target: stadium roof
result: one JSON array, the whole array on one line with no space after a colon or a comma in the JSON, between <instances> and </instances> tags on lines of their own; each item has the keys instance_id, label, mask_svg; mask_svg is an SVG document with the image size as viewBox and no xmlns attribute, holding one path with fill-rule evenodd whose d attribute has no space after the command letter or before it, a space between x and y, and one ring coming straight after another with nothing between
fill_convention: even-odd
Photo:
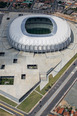
<instances>
[{"instance_id":1,"label":"stadium roof","mask_svg":"<svg viewBox=\"0 0 77 116\"><path fill-rule=\"evenodd\" d=\"M67 47L67 46L71 41L71 31L69 26L66 21L62 19L55 16L45 15L25 15L27 16L22 16L17 18L13 20L9 27L9 41L13 47L15 47L17 49L27 51L38 52L42 51L40 52L46 51L44 52L49 51L54 51L62 49L66 47ZM32 18L34 17L41 17L46 18L46 17L50 19L53 25L53 29L51 33L47 34L31 34L27 32L25 28L25 24L27 20L27 19Z\"/></svg>"}]
</instances>

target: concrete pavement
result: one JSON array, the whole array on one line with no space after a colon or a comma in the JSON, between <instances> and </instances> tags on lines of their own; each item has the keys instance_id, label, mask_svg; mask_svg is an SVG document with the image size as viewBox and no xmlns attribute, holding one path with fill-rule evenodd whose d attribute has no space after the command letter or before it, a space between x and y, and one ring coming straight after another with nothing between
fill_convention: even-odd
<instances>
[{"instance_id":1,"label":"concrete pavement","mask_svg":"<svg viewBox=\"0 0 77 116\"><path fill-rule=\"evenodd\" d=\"M29 116L33 116L36 115L37 116L41 115L41 113L46 109L46 106L50 105L48 103L50 103L49 101L51 101L52 97L53 96L54 99L54 96L56 96L60 91L62 88L61 87L65 87L63 85L65 85L72 78L73 75L75 73L77 69L75 68L77 64L77 60L71 65L71 67L65 72L65 74L59 79L59 81L55 84L55 86L53 86L47 95L42 99L42 101L39 102L39 104L37 105L36 108L30 113ZM71 73L71 72L74 72L74 73ZM70 87L70 85L68 85ZM56 93L56 95L54 95ZM72 81L73 82L74 80ZM44 105L46 105L44 106ZM68 77L68 78L67 78ZM57 91L57 92L56 91ZM54 95L54 96L53 96ZM49 100L50 99L50 100ZM54 105L55 106L55 105Z\"/></svg>"},{"instance_id":2,"label":"concrete pavement","mask_svg":"<svg viewBox=\"0 0 77 116\"><path fill-rule=\"evenodd\" d=\"M48 93L39 103L34 109L31 113L27 114L26 114L19 110L11 106L7 105L7 104L0 101L0 107L1 107L15 114L17 115L15 116L28 116L26 115L31 116L46 116L50 111L50 110L54 108L54 107L61 98L62 96L63 98L64 93L68 90L71 85L75 80L76 78L77 80L77 59L65 73L58 81L51 89Z\"/></svg>"}]
</instances>

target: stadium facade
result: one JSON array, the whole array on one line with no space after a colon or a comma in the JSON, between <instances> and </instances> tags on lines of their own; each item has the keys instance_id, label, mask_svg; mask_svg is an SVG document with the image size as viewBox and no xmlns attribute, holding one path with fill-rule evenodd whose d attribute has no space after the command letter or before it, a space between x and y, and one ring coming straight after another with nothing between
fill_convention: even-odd
<instances>
[{"instance_id":1,"label":"stadium facade","mask_svg":"<svg viewBox=\"0 0 77 116\"><path fill-rule=\"evenodd\" d=\"M17 18L12 21L9 27L8 34L8 39L10 44L15 48L21 51L30 52L34 52L38 53L49 52L57 51L61 50L65 48L70 44L71 40L71 30L67 22L63 19L59 18L55 16L45 15L25 15L27 16L22 16Z\"/></svg>"}]
</instances>

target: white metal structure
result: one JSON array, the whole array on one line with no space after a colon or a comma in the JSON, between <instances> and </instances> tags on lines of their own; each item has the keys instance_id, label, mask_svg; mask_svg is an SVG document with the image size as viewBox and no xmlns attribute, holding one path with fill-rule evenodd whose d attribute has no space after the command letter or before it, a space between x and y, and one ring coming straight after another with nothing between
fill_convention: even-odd
<instances>
[{"instance_id":1,"label":"white metal structure","mask_svg":"<svg viewBox=\"0 0 77 116\"><path fill-rule=\"evenodd\" d=\"M42 52L40 53L45 52L49 52L61 50L65 48L70 44L71 40L71 30L69 26L66 21L62 19L55 16L45 15L25 15L27 16L22 16L17 18L13 20L9 27L9 32L8 36L9 35L8 39L11 45L15 48L19 50L30 52L35 52L39 53ZM51 20L49 21L51 21L53 25L53 29L52 29L51 33L47 34L31 34L27 32L25 27L26 21L30 18L35 18L33 17L38 18L47 18Z\"/></svg>"}]
</instances>

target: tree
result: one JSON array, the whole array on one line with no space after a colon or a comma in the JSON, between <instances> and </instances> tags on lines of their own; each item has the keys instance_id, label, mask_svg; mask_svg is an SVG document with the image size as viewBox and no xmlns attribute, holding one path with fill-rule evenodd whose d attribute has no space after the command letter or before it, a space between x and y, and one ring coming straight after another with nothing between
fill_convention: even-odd
<instances>
[{"instance_id":1,"label":"tree","mask_svg":"<svg viewBox=\"0 0 77 116\"><path fill-rule=\"evenodd\" d=\"M30 8L32 4L30 2L28 5L29 9Z\"/></svg>"},{"instance_id":2,"label":"tree","mask_svg":"<svg viewBox=\"0 0 77 116\"><path fill-rule=\"evenodd\" d=\"M62 2L60 1L57 3L62 4Z\"/></svg>"},{"instance_id":3,"label":"tree","mask_svg":"<svg viewBox=\"0 0 77 116\"><path fill-rule=\"evenodd\" d=\"M5 8L7 6L7 2L0 2L0 8Z\"/></svg>"}]
</instances>

